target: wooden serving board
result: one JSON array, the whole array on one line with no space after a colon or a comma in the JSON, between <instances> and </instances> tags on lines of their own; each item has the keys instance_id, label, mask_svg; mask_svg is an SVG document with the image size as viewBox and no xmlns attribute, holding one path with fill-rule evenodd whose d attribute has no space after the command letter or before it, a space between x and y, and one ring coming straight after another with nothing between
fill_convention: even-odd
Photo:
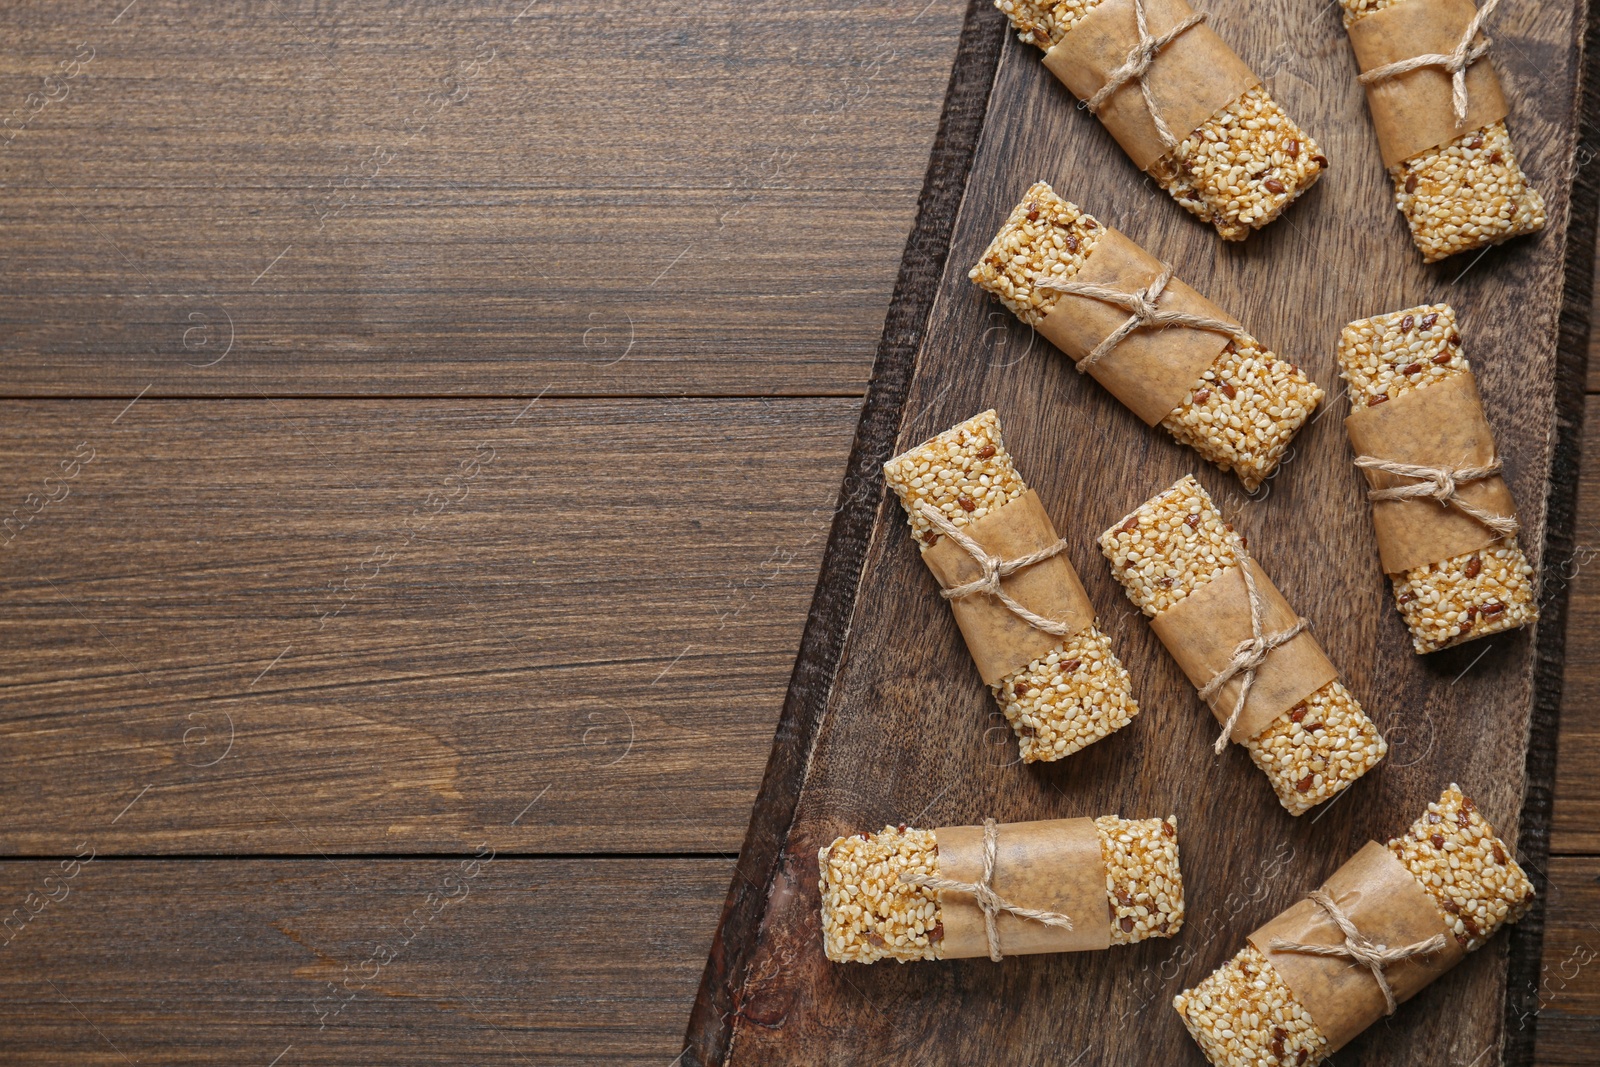
<instances>
[{"instance_id":1,"label":"wooden serving board","mask_svg":"<svg viewBox=\"0 0 1600 1067\"><path fill-rule=\"evenodd\" d=\"M1503 5L1491 26L1517 151L1550 206L1546 231L1484 254L1425 268L1393 206L1337 7L1211 0L1210 19L1333 161L1329 175L1281 220L1240 246L1223 244L1134 169L1111 139L989 11L970 15L930 173L777 741L688 1037L700 1063L1204 1064L1169 1001L1237 951L1248 932L1317 885L1366 841L1399 834L1449 782L1460 782L1507 840L1522 839L1519 854L1543 884L1549 735L1564 598L1559 582L1547 586L1542 627L1417 658L1380 572L1361 476L1351 467L1334 347L1341 326L1359 317L1442 299L1456 308L1524 524L1523 545L1535 561L1563 548L1571 507L1593 236L1593 190L1576 184L1584 3ZM1177 267L1178 275L1239 318L1269 347L1304 367L1330 394L1275 478L1254 495L1137 419L964 276L1028 184L1038 178ZM837 835L901 822L925 826L1108 814L1178 817L1188 919L1179 937L1100 953L865 967L828 964L820 947L816 851ZM1012 733L978 677L877 469L885 457L991 406L998 410L1018 466L1052 513L1116 650L1130 669L1143 712L1126 730L1056 764L1020 766ZM1289 600L1310 618L1344 680L1391 741L1390 758L1335 802L1299 820L1287 816L1241 747L1213 757L1214 721L1109 573L1094 538L1133 507L1192 470L1215 496ZM1507 973L1538 959L1537 912L1339 1054L1340 1065L1521 1063L1532 1043L1528 1030L1508 1026ZM963 193L964 137L979 126Z\"/></svg>"}]
</instances>

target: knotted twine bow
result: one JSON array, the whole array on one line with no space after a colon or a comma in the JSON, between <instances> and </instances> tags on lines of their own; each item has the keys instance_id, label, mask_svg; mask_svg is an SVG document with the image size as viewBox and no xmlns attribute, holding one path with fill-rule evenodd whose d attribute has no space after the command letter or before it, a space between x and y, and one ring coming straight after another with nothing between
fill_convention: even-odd
<instances>
[{"instance_id":1,"label":"knotted twine bow","mask_svg":"<svg viewBox=\"0 0 1600 1067\"><path fill-rule=\"evenodd\" d=\"M1369 489L1368 498L1375 501L1412 499L1432 497L1445 507L1453 506L1482 524L1498 536L1508 538L1515 535L1520 527L1515 517L1499 515L1474 505L1459 495L1459 485L1484 479L1499 474L1502 468L1498 457L1481 466L1457 467L1432 467L1394 462L1370 456L1359 456L1354 461L1356 466L1416 480L1409 484L1379 489Z\"/></svg>"},{"instance_id":2,"label":"knotted twine bow","mask_svg":"<svg viewBox=\"0 0 1600 1067\"><path fill-rule=\"evenodd\" d=\"M1487 0L1467 26L1456 48L1451 54L1427 53L1389 63L1360 74L1359 81L1364 85L1385 80L1426 67L1435 66L1442 68L1451 76L1452 90L1452 102L1458 128L1466 121L1468 102L1465 78L1467 68L1489 51L1492 42L1486 35L1477 44L1473 43L1483 23L1496 7L1500 0Z\"/></svg>"},{"instance_id":3,"label":"knotted twine bow","mask_svg":"<svg viewBox=\"0 0 1600 1067\"><path fill-rule=\"evenodd\" d=\"M1248 594L1252 636L1242 641L1235 647L1231 661L1199 690L1200 697L1209 702L1229 680L1242 673L1243 678L1235 704L1214 746L1214 753L1220 755L1226 748L1232 732L1244 708L1258 669L1270 653L1299 635L1309 626L1308 620L1298 616L1296 623L1287 629L1271 634L1264 633L1263 620L1264 603L1242 542L1236 538L1235 547Z\"/></svg>"},{"instance_id":4,"label":"knotted twine bow","mask_svg":"<svg viewBox=\"0 0 1600 1067\"><path fill-rule=\"evenodd\" d=\"M1066 547L1066 542L1059 539L1053 544L1012 560L1004 560L990 554L976 541L946 519L941 512L924 502L919 502L918 511L924 519L966 551L982 568L982 577L961 585L941 590L941 596L952 601L982 592L994 596L1013 613L1033 627L1056 636L1068 636L1078 631L1071 624L1052 620L1033 612L1010 596L1001 586L1000 579L1021 569L1057 555Z\"/></svg>"},{"instance_id":5,"label":"knotted twine bow","mask_svg":"<svg viewBox=\"0 0 1600 1067\"><path fill-rule=\"evenodd\" d=\"M1158 306L1159 299L1172 279L1173 268L1163 263L1161 274L1145 288L1130 293L1102 286L1069 280L1045 278L1035 282L1035 288L1095 299L1129 311L1130 317L1085 357L1077 362L1076 369L1084 374L1101 358L1137 330L1148 328L1164 328L1175 325L1226 334L1235 339L1242 337L1242 331L1235 324L1187 312L1162 310Z\"/></svg>"},{"instance_id":6,"label":"knotted twine bow","mask_svg":"<svg viewBox=\"0 0 1600 1067\"><path fill-rule=\"evenodd\" d=\"M1131 49L1122 65L1112 71L1100 89L1083 104L1097 116L1111 95L1131 81L1137 81L1145 104L1160 138L1168 149L1175 148L1179 142L1159 113L1145 76L1157 55L1178 37L1207 18L1205 13L1193 13L1159 36L1152 36L1149 32L1144 0L1135 0L1134 5L1139 39Z\"/></svg>"},{"instance_id":7,"label":"knotted twine bow","mask_svg":"<svg viewBox=\"0 0 1600 1067\"><path fill-rule=\"evenodd\" d=\"M1396 948L1374 943L1360 931L1352 920L1322 888L1309 893L1309 899L1321 907L1344 934L1344 943L1337 945L1306 944L1275 937L1269 944L1270 949L1334 958L1345 958L1367 967L1371 972L1385 998L1387 1016L1397 1011L1397 1002L1386 975L1386 968L1391 964L1440 950L1447 944L1444 934L1436 934L1427 940Z\"/></svg>"},{"instance_id":8,"label":"knotted twine bow","mask_svg":"<svg viewBox=\"0 0 1600 1067\"><path fill-rule=\"evenodd\" d=\"M901 883L940 891L951 891L971 894L983 913L990 960L1000 963L1002 956L996 917L1002 911L1023 919L1070 931L1073 927L1070 917L1061 913L1022 907L1005 900L991 888L996 863L998 830L994 819L987 817L984 821L984 861L982 875L978 882L972 883L904 872L900 876Z\"/></svg>"}]
</instances>

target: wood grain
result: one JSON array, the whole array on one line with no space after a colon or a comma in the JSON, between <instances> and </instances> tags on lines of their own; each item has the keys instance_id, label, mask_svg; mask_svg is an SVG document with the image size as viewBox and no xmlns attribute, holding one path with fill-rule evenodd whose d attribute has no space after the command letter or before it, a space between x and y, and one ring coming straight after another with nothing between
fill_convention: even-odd
<instances>
[{"instance_id":1,"label":"wood grain","mask_svg":"<svg viewBox=\"0 0 1600 1067\"><path fill-rule=\"evenodd\" d=\"M115 861L104 856L63 870L57 862L0 862L0 904L11 917L23 908L37 913L0 931L5 963L0 969L0 1063L37 1065L154 1063L291 1065L368 1063L667 1064L680 1052L681 1024L715 920L717 900L732 863L715 859L524 859L494 851L492 829L487 847L447 861L323 860Z\"/></svg>"},{"instance_id":2,"label":"wood grain","mask_svg":"<svg viewBox=\"0 0 1600 1067\"><path fill-rule=\"evenodd\" d=\"M858 405L854 400L177 401L146 398L137 402L0 402L0 462L14 477L0 547L0 639L7 651L0 730L0 850L59 855L92 827L104 852L460 851L540 798L502 845L556 851L735 850L749 811L818 563ZM111 825L121 808L148 786L137 806Z\"/></svg>"},{"instance_id":3,"label":"wood grain","mask_svg":"<svg viewBox=\"0 0 1600 1067\"><path fill-rule=\"evenodd\" d=\"M0 83L0 183L4 183L0 394L113 396L370 394L858 394L864 386L932 136L961 13L956 3L641 3L499 0L437 5L395 0L269 0L240 6L145 0L124 9L36 1L6 8L7 57Z\"/></svg>"},{"instance_id":4,"label":"wood grain","mask_svg":"<svg viewBox=\"0 0 1600 1067\"><path fill-rule=\"evenodd\" d=\"M1510 931L1504 1010L1504 1062L1517 1065L1537 1062L1538 989L1548 958L1544 945L1546 924L1563 922L1558 910L1545 906L1560 893L1540 866L1552 857L1552 826L1568 649L1583 636L1572 622L1579 606L1572 593L1571 562L1579 558L1580 476L1583 464L1586 397L1587 361L1578 357L1589 352L1595 300L1600 297L1595 275L1600 264L1600 173L1587 164L1600 152L1600 131L1590 117L1600 113L1600 81L1593 61L1600 52L1600 25L1590 18L1585 29L1575 164L1567 226L1567 251L1554 382L1555 398L1554 449L1547 502L1541 595L1542 623L1537 632L1533 710L1527 740L1524 799L1519 850L1543 895L1527 917Z\"/></svg>"},{"instance_id":5,"label":"wood grain","mask_svg":"<svg viewBox=\"0 0 1600 1067\"><path fill-rule=\"evenodd\" d=\"M1529 1016L1516 1024L1537 1025L1537 1063L1542 1067L1572 1067L1594 1064L1600 1032L1600 857L1552 857L1549 869L1549 897L1546 908L1544 965L1530 990Z\"/></svg>"},{"instance_id":6,"label":"wood grain","mask_svg":"<svg viewBox=\"0 0 1600 1067\"><path fill-rule=\"evenodd\" d=\"M101 856L31 922L1 931L0 1062L670 1062L724 885L743 908L764 904L781 830L730 862L659 854L736 847L829 521L841 522L829 560L854 575L868 549L871 513L855 528L851 509L889 447L906 383L870 396L843 491L838 485L854 404L555 403L563 395L861 394L961 20L960 5L611 5L290 0L207 6L163 0L100 7L32 2L7 6L0 78L0 396L119 397L114 403L0 403L0 646L7 652L0 723L0 853L71 855L84 842ZM1531 996L1541 1064L1592 1063L1598 1019L1595 858L1563 855L1550 862L1545 967ZM1056 186L1131 232L1152 209L1194 283L1256 314L1300 289L1211 290L1203 263L1244 287L1280 266L1352 261L1311 226L1284 252L1217 250L1150 190L1091 204L1073 144ZM1594 473L1569 566L1574 610L1554 851L1594 852L1590 584ZM1343 38L1325 11L1302 40L1304 11L1262 4L1251 57L1300 119L1327 96L1315 133L1363 140L1366 115L1300 65L1342 61ZM1168 1027L1166 974L1230 952L1197 907L1218 892L1195 882L1187 939L1106 965L1132 987L1111 1010L1146 1009L1133 1037ZM914 233L873 376L904 374L928 326L915 275L943 267L948 221ZM497 859L370 983L360 971L432 894L453 893L480 840L504 849L648 851L627 859ZM701 997L700 1016L720 1024L735 992L745 1032L786 1025L765 942L750 987ZM1133 178L1097 129L1052 100L1027 105L1046 135L1090 140L1097 173ZM1192 697L1157 678L1135 747L1191 747L1194 737L1141 732L1194 718ZM56 860L0 862L5 914L61 891ZM922 705L927 677L968 678L946 643L887 685L889 711ZM1299 337L1332 369L1322 314L1248 320L1286 352ZM909 995L976 997L981 979L905 971L866 975ZM922 210L954 214L966 168L936 146ZM969 751L988 705L964 691L936 720ZM1339 180L1382 205L1376 168L1341 146L1323 198ZM116 861L126 852L294 852L304 859ZM1055 976L1007 969L999 998L1058 997ZM95 55L36 116L28 99L63 59ZM453 403L263 400L263 396L503 396ZM825 587L811 628L849 631L851 602ZM914 627L947 622L914 581L897 595ZM1557 55L1546 37L1495 35L1539 67ZM1018 810L1074 804L1092 790L1053 777L1073 798L1014 795ZM1359 216L1384 243L1404 245L1397 218L1381 208ZM979 1028L1028 1029L999 1002L969 1014ZM463 488L461 460L495 455L433 519L415 511ZM1181 812L1191 868L1191 826L1216 804L1203 794ZM825 694L833 679L804 657L794 679ZM1427 292L1464 305L1446 263ZM95 450L77 478L62 477L79 441ZM452 860L338 854L455 850ZM828 811L866 811L850 781ZM355 971L356 997L338 1015L335 985ZM910 559L892 513L877 536ZM1255 772L1235 758L1224 777L1244 792ZM891 814L910 784L870 795ZM245 401L157 403L164 396L244 397ZM621 577L584 554L650 571ZM1022 136L1002 123L990 155ZM1180 776L1199 762L1151 758ZM1499 354L1468 337L1479 366ZM1378 295L1410 296L1410 274ZM873 1003L906 1010L869 981ZM773 824L759 804L750 840Z\"/></svg>"},{"instance_id":7,"label":"wood grain","mask_svg":"<svg viewBox=\"0 0 1600 1067\"><path fill-rule=\"evenodd\" d=\"M773 746L729 893L686 1032L689 1062L717 1062L726 1056L732 1015L740 1010L739 994L757 945L756 932L765 912L772 871L783 846L782 829L792 814L802 783L801 767L810 754L810 740L828 699L834 671L848 635L861 571L871 539L883 463L887 458L931 310L948 257L952 228L966 189L1001 49L1001 15L984 0L969 1L911 236L907 244L837 506L820 577Z\"/></svg>"},{"instance_id":8,"label":"wood grain","mask_svg":"<svg viewBox=\"0 0 1600 1067\"><path fill-rule=\"evenodd\" d=\"M1039 67L1036 51L1007 42L945 275L917 363L897 444L907 446L990 405L1000 410L1013 454L1059 522L1112 643L1132 669L1144 713L1131 727L1059 766L1013 767L1013 745L912 548L896 504L882 503L832 690L816 733L780 727L778 748L800 744L800 798L791 818L751 827L783 842L766 882L769 903L734 1002L731 1063L950 1061L1086 1057L1087 1062L1200 1064L1203 1060L1166 1003L1233 953L1249 930L1315 885L1368 838L1398 834L1449 781L1461 781L1505 837L1516 839L1535 672L1534 641L1525 633L1418 659L1386 597L1358 476L1351 469L1336 396L1265 491L1247 499L1225 474L1198 471L1292 603L1312 619L1329 654L1392 742L1390 760L1327 810L1298 821L1285 816L1239 748L1214 761L1207 748L1215 726L1109 575L1091 539L1133 506L1199 465L1193 456L1145 427L965 281L965 271L1030 181L1040 178L1167 260L1268 344L1331 387L1337 330L1352 318L1439 299L1454 303L1490 409L1532 557L1540 556L1554 441L1557 328L1568 256L1564 240L1574 143L1580 6L1511 9L1497 28L1499 65L1516 107L1512 133L1557 222L1537 239L1508 244L1472 262L1423 267L1392 207L1335 8L1326 6L1309 25L1285 7L1213 3L1211 18L1333 160L1332 173L1279 223L1241 248L1225 246L1137 176L1109 139ZM1180 939L1098 954L898 967L832 967L818 949L815 852L836 834L905 821L925 826L1111 813L1179 816L1190 923ZM1396 1064L1495 1062L1501 1045L1507 938L1500 938L1341 1055L1341 1063ZM1292 856L1291 876L1263 883L1262 863Z\"/></svg>"},{"instance_id":9,"label":"wood grain","mask_svg":"<svg viewBox=\"0 0 1600 1067\"><path fill-rule=\"evenodd\" d=\"M1600 583L1594 570L1600 555L1600 397L1587 397L1584 449L1585 462L1581 474L1579 507L1572 554L1561 565L1555 576L1570 583L1569 623L1559 746L1550 850L1555 854L1600 854Z\"/></svg>"},{"instance_id":10,"label":"wood grain","mask_svg":"<svg viewBox=\"0 0 1600 1067\"><path fill-rule=\"evenodd\" d=\"M1586 384L1586 390L1590 392L1600 391L1600 359L1595 358L1596 349L1600 349L1600 338L1591 333L1588 349ZM1596 247L1595 267L1596 274L1600 274L1600 245ZM1600 305L1600 286L1594 286L1593 301L1596 305Z\"/></svg>"},{"instance_id":11,"label":"wood grain","mask_svg":"<svg viewBox=\"0 0 1600 1067\"><path fill-rule=\"evenodd\" d=\"M103 857L4 950L0 1061L17 1062L671 1062L717 910L745 822L838 493L840 475L924 168L962 12L958 4L664 4L271 0L224 6L144 0L113 6L22 2L0 12L0 289L0 604L1 853L62 856L88 841ZM468 903L452 907L330 1023L336 990L485 841L507 850L642 853L623 859L497 859ZM44 889L54 861L0 863L7 912ZM613 399L776 395L796 401ZM236 862L171 854L288 853Z\"/></svg>"}]
</instances>

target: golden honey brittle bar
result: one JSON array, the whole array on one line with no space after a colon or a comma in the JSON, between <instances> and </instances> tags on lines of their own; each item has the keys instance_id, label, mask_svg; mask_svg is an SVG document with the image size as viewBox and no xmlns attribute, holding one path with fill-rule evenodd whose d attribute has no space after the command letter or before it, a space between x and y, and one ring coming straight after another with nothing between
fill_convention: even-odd
<instances>
[{"instance_id":1,"label":"golden honey brittle bar","mask_svg":"<svg viewBox=\"0 0 1600 1067\"><path fill-rule=\"evenodd\" d=\"M1185 913L1175 818L1136 820L1107 816L1094 820L1101 839L1102 856L1107 870L1107 893L1113 944L1133 944L1153 937L1174 937L1182 927Z\"/></svg>"},{"instance_id":2,"label":"golden honey brittle bar","mask_svg":"<svg viewBox=\"0 0 1600 1067\"><path fill-rule=\"evenodd\" d=\"M1323 398L1323 390L1300 370L1246 334L1230 342L1161 424L1174 438L1220 468L1235 473L1248 490L1254 491L1275 471L1289 445ZM1042 280L1070 280L1082 267L1105 228L1098 220L1059 196L1045 182L1037 182L1013 211L968 276L1026 323L1037 328L1063 295L1039 284Z\"/></svg>"},{"instance_id":3,"label":"golden honey brittle bar","mask_svg":"<svg viewBox=\"0 0 1600 1067\"><path fill-rule=\"evenodd\" d=\"M1546 222L1545 199L1529 183L1517 160L1504 120L1464 133L1448 142L1415 155L1388 168L1396 206L1408 224L1414 242L1428 263L1542 230ZM1346 29L1362 18L1406 0L1340 0Z\"/></svg>"},{"instance_id":4,"label":"golden honey brittle bar","mask_svg":"<svg viewBox=\"0 0 1600 1067\"><path fill-rule=\"evenodd\" d=\"M1439 916L1468 952L1478 949L1499 928L1520 918L1532 904L1534 889L1506 847L1456 784L1452 784L1404 836L1390 840L1386 846L1439 906ZM1329 1055L1329 1042L1278 971L1262 952L1248 942L1240 952L1193 988L1176 995L1173 1004L1197 1044L1215 1067L1257 1067L1278 1064L1317 1067Z\"/></svg>"},{"instance_id":5,"label":"golden honey brittle bar","mask_svg":"<svg viewBox=\"0 0 1600 1067\"><path fill-rule=\"evenodd\" d=\"M1208 494L1191 475L1152 499L1100 537L1101 548L1131 602L1152 619L1241 563L1236 547L1243 543ZM1264 773L1283 807L1296 817L1337 795L1382 760L1388 751L1386 742L1351 693L1335 679L1280 716L1244 744L1254 763Z\"/></svg>"},{"instance_id":6,"label":"golden honey brittle bar","mask_svg":"<svg viewBox=\"0 0 1600 1067\"><path fill-rule=\"evenodd\" d=\"M887 958L902 961L941 959L943 925L938 891L901 882L901 874L939 877L939 857L934 832L902 826L838 838L819 855L822 931L826 957L833 962L873 963ZM1175 936L1185 917L1175 818L1135 820L1106 816L1094 820L1107 873L1105 917L1113 944L1133 944L1150 938Z\"/></svg>"},{"instance_id":7,"label":"golden honey brittle bar","mask_svg":"<svg viewBox=\"0 0 1600 1067\"><path fill-rule=\"evenodd\" d=\"M1208 118L1197 130L1184 133L1175 148L1148 169L1152 178L1188 211L1215 228L1224 239L1238 242L1275 219L1322 176L1328 161L1314 141L1288 115L1262 86L1257 85ZM1099 0L1067 0L1053 4L1036 0L995 0L995 6L1008 16L1022 41L1049 50L1098 4Z\"/></svg>"},{"instance_id":8,"label":"golden honey brittle bar","mask_svg":"<svg viewBox=\"0 0 1600 1067\"><path fill-rule=\"evenodd\" d=\"M1452 783L1404 835L1387 841L1387 846L1435 900L1458 942L1469 952L1481 947L1501 926L1518 921L1532 905L1534 888L1509 849L1457 784Z\"/></svg>"},{"instance_id":9,"label":"golden honey brittle bar","mask_svg":"<svg viewBox=\"0 0 1600 1067\"><path fill-rule=\"evenodd\" d=\"M1114 653L1105 634L1093 625L1059 640L1051 651L1009 674L990 690L1018 738L1020 756L1026 763L1061 759L1126 726L1139 713L1128 673ZM939 541L940 535L917 510L918 503L936 508L954 525L960 528L1021 496L1027 489L1004 443L997 414L990 409L887 462L884 477L902 503L920 549L925 550Z\"/></svg>"},{"instance_id":10,"label":"golden honey brittle bar","mask_svg":"<svg viewBox=\"0 0 1600 1067\"><path fill-rule=\"evenodd\" d=\"M1174 1006L1197 1044L1214 1067L1279 1067L1316 1067L1327 1056L1328 1042L1267 958L1248 942L1240 952L1192 988L1174 997Z\"/></svg>"},{"instance_id":11,"label":"golden honey brittle bar","mask_svg":"<svg viewBox=\"0 0 1600 1067\"><path fill-rule=\"evenodd\" d=\"M1498 540L1490 547L1390 575L1397 607L1412 635L1415 652L1430 653L1470 640L1530 625L1539 617L1532 567L1513 537ZM1433 304L1372 317L1349 324L1342 332L1337 353L1343 378L1350 387L1352 408L1376 406L1468 372L1454 311L1448 304Z\"/></svg>"},{"instance_id":12,"label":"golden honey brittle bar","mask_svg":"<svg viewBox=\"0 0 1600 1067\"><path fill-rule=\"evenodd\" d=\"M936 890L902 883L900 874L937 876L938 862L934 831L901 827L837 838L819 859L823 938L826 955L830 961L870 963L889 958L900 960L938 959L943 933Z\"/></svg>"}]
</instances>

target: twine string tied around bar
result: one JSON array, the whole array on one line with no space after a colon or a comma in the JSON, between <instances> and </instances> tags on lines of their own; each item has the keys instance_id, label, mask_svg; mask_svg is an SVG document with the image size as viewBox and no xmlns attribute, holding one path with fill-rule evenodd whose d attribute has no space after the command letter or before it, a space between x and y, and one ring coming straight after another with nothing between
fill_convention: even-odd
<instances>
[{"instance_id":1,"label":"twine string tied around bar","mask_svg":"<svg viewBox=\"0 0 1600 1067\"><path fill-rule=\"evenodd\" d=\"M1342 944L1309 944L1274 938L1268 946L1275 951L1292 952L1334 958L1344 958L1368 968L1384 996L1387 1015L1393 1015L1398 1005L1386 973L1387 967L1394 963L1434 952L1446 947L1445 934L1436 934L1426 940L1395 948L1374 942L1362 933L1350 917L1324 889L1317 889L1308 897L1324 911L1344 935Z\"/></svg>"},{"instance_id":2,"label":"twine string tied around bar","mask_svg":"<svg viewBox=\"0 0 1600 1067\"><path fill-rule=\"evenodd\" d=\"M1236 340L1244 335L1236 324L1222 320L1181 311L1162 310L1157 304L1174 276L1172 267L1162 263L1162 272L1144 289L1128 292L1097 285L1065 279L1044 278L1035 283L1035 288L1098 300L1130 312L1130 317L1096 346L1094 350L1075 364L1079 373L1087 373L1102 358L1136 330L1177 326L1226 334Z\"/></svg>"},{"instance_id":3,"label":"twine string tied around bar","mask_svg":"<svg viewBox=\"0 0 1600 1067\"><path fill-rule=\"evenodd\" d=\"M982 875L978 882L972 883L904 872L900 876L901 883L940 891L951 891L970 894L983 913L990 960L997 962L1003 960L997 923L998 914L1005 912L1026 920L1069 931L1073 928L1071 917L1062 913L1023 907L1006 900L992 889L997 856L998 828L993 818L985 818L984 823L984 855Z\"/></svg>"},{"instance_id":4,"label":"twine string tied around bar","mask_svg":"<svg viewBox=\"0 0 1600 1067\"><path fill-rule=\"evenodd\" d=\"M982 569L982 576L970 582L941 590L941 597L954 600L980 593L992 595L1014 614L1033 627L1056 636L1069 636L1077 630L1073 625L1049 619L1032 611L1009 595L1001 585L1001 579L1017 571L1055 556L1065 549L1067 543L1062 539L1026 555L1006 561L989 553L975 540L953 524L940 511L921 501L918 505L918 513L939 531L965 550Z\"/></svg>"},{"instance_id":5,"label":"twine string tied around bar","mask_svg":"<svg viewBox=\"0 0 1600 1067\"><path fill-rule=\"evenodd\" d=\"M1453 507L1481 523L1492 532L1503 538L1514 537L1521 527L1514 516L1500 515L1473 504L1461 496L1459 490L1461 485L1498 475L1503 468L1498 458L1480 466L1451 467L1447 466L1434 467L1396 462L1364 455L1354 459L1355 465L1364 470L1374 470L1413 480L1408 484L1369 489L1368 498L1374 501L1393 501L1431 497L1445 507Z\"/></svg>"},{"instance_id":6,"label":"twine string tied around bar","mask_svg":"<svg viewBox=\"0 0 1600 1067\"><path fill-rule=\"evenodd\" d=\"M1097 116L1111 96L1129 82L1137 82L1147 109L1162 143L1169 149L1176 148L1179 142L1159 112L1145 76L1159 53L1185 32L1206 20L1207 16L1204 12L1194 12L1160 35L1152 35L1149 30L1144 0L1134 0L1134 5L1138 38L1123 63L1109 74L1105 83L1082 105Z\"/></svg>"},{"instance_id":7,"label":"twine string tied around bar","mask_svg":"<svg viewBox=\"0 0 1600 1067\"><path fill-rule=\"evenodd\" d=\"M1214 746L1214 754L1221 755L1244 709L1258 670L1271 652L1297 637L1309 627L1308 620L1300 616L1290 628L1268 634L1264 630L1263 612L1265 605L1242 540L1235 538L1235 547L1248 595L1252 636L1241 641L1235 646L1232 659L1199 690L1200 697L1208 702L1233 678L1242 674L1241 685L1233 707Z\"/></svg>"},{"instance_id":8,"label":"twine string tied around bar","mask_svg":"<svg viewBox=\"0 0 1600 1067\"><path fill-rule=\"evenodd\" d=\"M1451 76L1452 102L1458 128L1466 122L1468 103L1466 80L1467 69L1490 50L1493 41L1486 35L1474 43L1480 32L1481 26L1498 5L1499 0L1487 0L1470 21L1456 47L1451 53L1427 53L1392 62L1362 73L1358 80L1366 86L1426 67L1440 67Z\"/></svg>"}]
</instances>

